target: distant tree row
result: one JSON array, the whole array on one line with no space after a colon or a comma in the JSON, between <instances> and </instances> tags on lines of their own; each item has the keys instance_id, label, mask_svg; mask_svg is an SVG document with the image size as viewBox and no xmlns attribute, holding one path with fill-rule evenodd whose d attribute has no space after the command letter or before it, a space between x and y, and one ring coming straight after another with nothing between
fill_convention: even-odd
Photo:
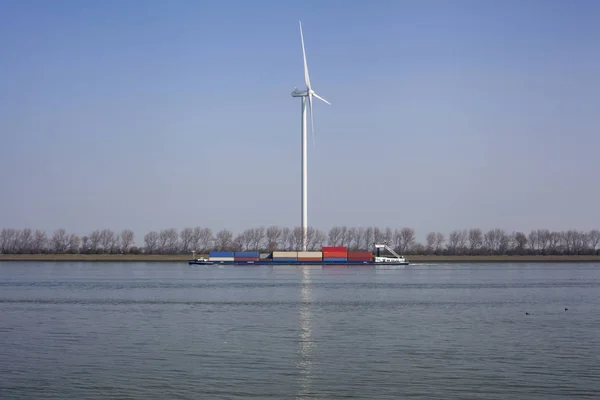
<instances>
[{"instance_id":1,"label":"distant tree row","mask_svg":"<svg viewBox=\"0 0 600 400\"><path fill-rule=\"evenodd\" d=\"M39 254L43 253L64 254L118 254L122 253L139 254L181 254L195 251L200 255L211 250L250 251L300 250L302 243L302 229L272 226L248 229L236 234L228 230L220 230L215 233L209 228L186 228L180 231L173 228L145 233L142 246L135 246L135 236L133 230L124 230L118 233L108 229L96 230L82 237L60 228L49 234L41 230L21 229L0 229L0 254ZM414 229L406 227L398 229L371 227L345 227L335 226L326 233L310 227L307 233L308 250L320 250L323 245L345 246L352 250L373 250L373 244L385 242L396 251L404 255L585 255L600 254L600 230L585 232L574 230L555 232L543 229L534 230L528 233L518 232L508 233L501 229L493 229L486 232L476 229L451 231L447 237L439 232L431 232L426 235L426 244L416 242Z\"/></svg>"}]
</instances>

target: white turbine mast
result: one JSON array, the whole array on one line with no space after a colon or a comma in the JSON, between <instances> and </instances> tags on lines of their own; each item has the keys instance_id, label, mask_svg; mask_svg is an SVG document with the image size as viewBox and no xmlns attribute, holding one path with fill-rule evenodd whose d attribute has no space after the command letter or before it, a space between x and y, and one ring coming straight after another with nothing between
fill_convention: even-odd
<instances>
[{"instance_id":1,"label":"white turbine mast","mask_svg":"<svg viewBox=\"0 0 600 400\"><path fill-rule=\"evenodd\" d=\"M314 146L314 126L313 119L312 96L330 105L328 101L318 95L312 88L310 82L303 37L301 22L299 22L300 26L300 32L304 65L304 74L306 87L306 91L299 91L296 87L291 94L294 97L301 97L301 107L302 159L302 170L301 175L302 187L301 191L302 201L301 221L303 234L303 251L307 251L307 231L308 227L307 204L307 150L306 103L307 97L309 105L311 120L311 128Z\"/></svg>"}]
</instances>

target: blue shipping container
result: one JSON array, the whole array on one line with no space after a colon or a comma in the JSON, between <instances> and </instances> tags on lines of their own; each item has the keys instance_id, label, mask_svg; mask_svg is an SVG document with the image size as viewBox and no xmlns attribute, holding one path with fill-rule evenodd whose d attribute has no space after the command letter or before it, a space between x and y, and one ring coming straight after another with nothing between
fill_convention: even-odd
<instances>
[{"instance_id":1,"label":"blue shipping container","mask_svg":"<svg viewBox=\"0 0 600 400\"><path fill-rule=\"evenodd\" d=\"M235 257L248 258L259 258L259 252L235 252Z\"/></svg>"},{"instance_id":2,"label":"blue shipping container","mask_svg":"<svg viewBox=\"0 0 600 400\"><path fill-rule=\"evenodd\" d=\"M346 258L323 258L323 262L346 262L349 260Z\"/></svg>"},{"instance_id":3,"label":"blue shipping container","mask_svg":"<svg viewBox=\"0 0 600 400\"><path fill-rule=\"evenodd\" d=\"M209 257L234 257L234 252L220 251L213 251L209 252Z\"/></svg>"}]
</instances>

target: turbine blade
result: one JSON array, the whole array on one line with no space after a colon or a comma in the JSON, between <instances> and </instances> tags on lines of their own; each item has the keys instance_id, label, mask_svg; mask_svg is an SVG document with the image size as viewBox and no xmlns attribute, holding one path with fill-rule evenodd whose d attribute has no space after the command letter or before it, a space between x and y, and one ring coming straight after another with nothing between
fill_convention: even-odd
<instances>
[{"instance_id":1,"label":"turbine blade","mask_svg":"<svg viewBox=\"0 0 600 400\"><path fill-rule=\"evenodd\" d=\"M304 66L305 82L308 90L310 90L311 86L310 87L310 82L308 70L306 57L304 43L302 29L301 22L299 22L300 24L300 30L302 46L303 58L304 62Z\"/></svg>"},{"instance_id":2,"label":"turbine blade","mask_svg":"<svg viewBox=\"0 0 600 400\"><path fill-rule=\"evenodd\" d=\"M318 99L330 105L331 105L331 103L318 95L319 94L313 93L312 95Z\"/></svg>"},{"instance_id":3,"label":"turbine blade","mask_svg":"<svg viewBox=\"0 0 600 400\"><path fill-rule=\"evenodd\" d=\"M308 97L309 101L310 114L311 118L311 127L313 143L313 149L315 146L315 142L314 127L313 116L312 99L312 95L309 93Z\"/></svg>"}]
</instances>

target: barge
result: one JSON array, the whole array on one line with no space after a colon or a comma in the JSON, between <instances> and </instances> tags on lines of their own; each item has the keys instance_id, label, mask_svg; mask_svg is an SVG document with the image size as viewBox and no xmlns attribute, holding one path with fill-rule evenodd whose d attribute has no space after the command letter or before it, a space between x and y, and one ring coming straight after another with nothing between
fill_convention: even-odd
<instances>
[{"instance_id":1,"label":"barge","mask_svg":"<svg viewBox=\"0 0 600 400\"><path fill-rule=\"evenodd\" d=\"M408 261L385 244L375 244L375 255L371 252L357 252L349 251L345 246L324 246L321 251L274 251L269 253L249 252L235 252L211 251L208 258L197 258L187 261L191 265L289 265L293 266L312 265L358 266L373 265L409 265ZM387 250L392 256L382 256L382 250Z\"/></svg>"}]
</instances>

